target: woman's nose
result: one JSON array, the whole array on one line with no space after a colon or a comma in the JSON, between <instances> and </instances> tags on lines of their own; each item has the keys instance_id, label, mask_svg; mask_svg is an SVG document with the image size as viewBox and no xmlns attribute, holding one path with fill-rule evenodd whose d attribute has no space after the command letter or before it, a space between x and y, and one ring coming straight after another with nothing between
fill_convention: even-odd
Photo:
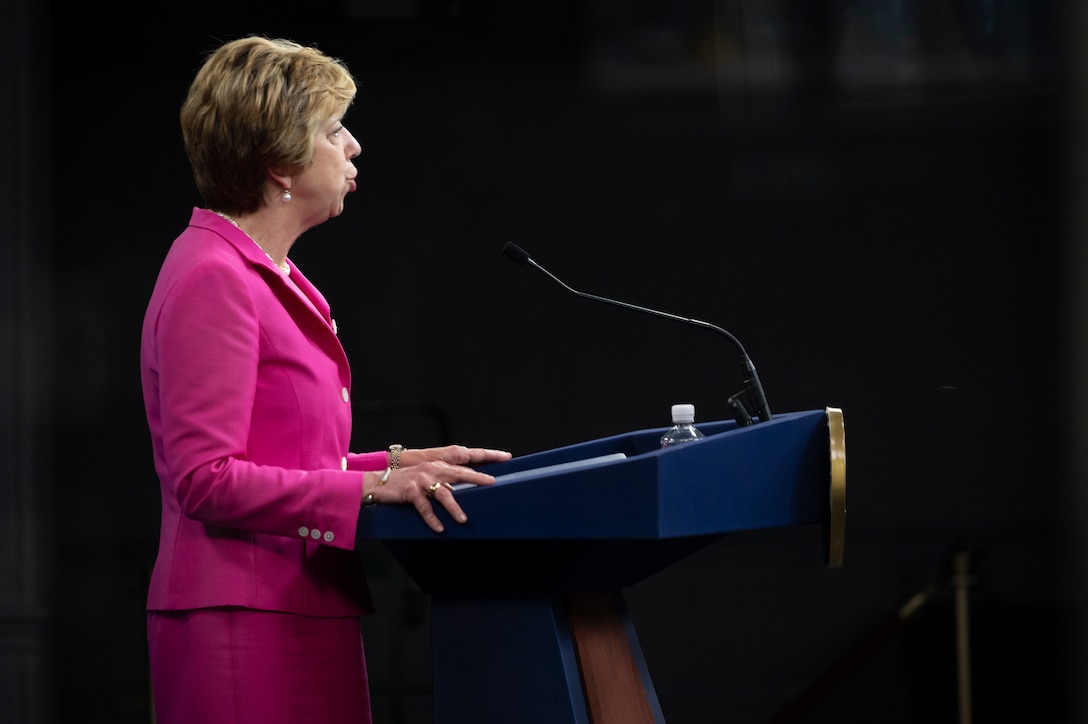
<instances>
[{"instance_id":1,"label":"woman's nose","mask_svg":"<svg viewBox=\"0 0 1088 724\"><path fill-rule=\"evenodd\" d=\"M355 158L361 155L362 147L354 136L348 130L350 141L347 146L348 158Z\"/></svg>"}]
</instances>

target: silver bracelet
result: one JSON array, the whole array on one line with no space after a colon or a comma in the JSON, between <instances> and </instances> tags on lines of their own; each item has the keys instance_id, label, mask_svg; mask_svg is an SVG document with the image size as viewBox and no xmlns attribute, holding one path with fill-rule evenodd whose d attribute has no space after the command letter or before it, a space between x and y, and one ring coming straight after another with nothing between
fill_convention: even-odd
<instances>
[{"instance_id":1,"label":"silver bracelet","mask_svg":"<svg viewBox=\"0 0 1088 724\"><path fill-rule=\"evenodd\" d=\"M389 446L388 450L390 454L390 467L393 469L398 469L400 464L400 457L405 448L400 444L393 444Z\"/></svg>"}]
</instances>

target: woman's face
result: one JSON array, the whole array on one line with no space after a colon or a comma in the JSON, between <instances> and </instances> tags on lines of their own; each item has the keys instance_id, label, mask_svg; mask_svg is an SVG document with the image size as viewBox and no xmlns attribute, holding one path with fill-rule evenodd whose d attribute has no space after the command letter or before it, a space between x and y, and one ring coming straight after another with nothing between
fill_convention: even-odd
<instances>
[{"instance_id":1,"label":"woman's face","mask_svg":"<svg viewBox=\"0 0 1088 724\"><path fill-rule=\"evenodd\" d=\"M320 223L343 212L345 196L356 189L357 169L351 161L361 153L361 146L343 124L342 119L338 118L325 122L315 136L313 161L293 178L291 192L292 198L306 207L308 215L313 214L315 223Z\"/></svg>"}]
</instances>

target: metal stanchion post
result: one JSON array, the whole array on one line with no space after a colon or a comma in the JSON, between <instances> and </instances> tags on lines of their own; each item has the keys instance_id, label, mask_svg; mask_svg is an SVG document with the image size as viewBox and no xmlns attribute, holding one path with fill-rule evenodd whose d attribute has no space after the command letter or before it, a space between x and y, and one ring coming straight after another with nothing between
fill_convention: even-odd
<instances>
[{"instance_id":1,"label":"metal stanchion post","mask_svg":"<svg viewBox=\"0 0 1088 724\"><path fill-rule=\"evenodd\" d=\"M957 669L957 682L960 724L972 724L972 704L970 658L969 599L969 587L975 582L971 570L971 554L967 551L960 549L953 555L951 584L954 590Z\"/></svg>"}]
</instances>

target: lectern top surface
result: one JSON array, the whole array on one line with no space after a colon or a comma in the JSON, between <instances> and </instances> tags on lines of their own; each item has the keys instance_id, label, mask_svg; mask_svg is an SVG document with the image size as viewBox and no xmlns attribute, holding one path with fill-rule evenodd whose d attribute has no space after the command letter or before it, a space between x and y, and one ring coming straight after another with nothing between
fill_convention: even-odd
<instances>
[{"instance_id":1,"label":"lectern top surface","mask_svg":"<svg viewBox=\"0 0 1088 724\"><path fill-rule=\"evenodd\" d=\"M462 526L448 520L444 534L432 533L414 511L404 506L376 506L360 511L359 539L402 540L660 540L822 522L826 513L829 469L827 416L824 410L780 414L768 422L738 428L733 421L701 423L706 438L661 450L657 441L665 428L641 430L520 457L485 468L497 477L496 485L458 490L456 494L470 521Z\"/></svg>"}]
</instances>

